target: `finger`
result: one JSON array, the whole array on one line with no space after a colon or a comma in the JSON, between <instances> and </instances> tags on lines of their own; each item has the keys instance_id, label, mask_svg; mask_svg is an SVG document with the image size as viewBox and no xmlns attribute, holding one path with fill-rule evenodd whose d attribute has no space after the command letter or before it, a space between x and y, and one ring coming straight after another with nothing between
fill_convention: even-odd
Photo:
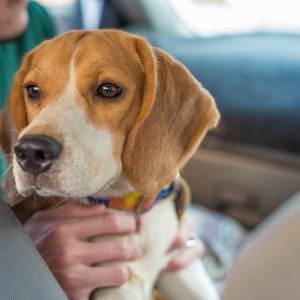
<instances>
[{"instance_id":1,"label":"finger","mask_svg":"<svg viewBox=\"0 0 300 300\"><path fill-rule=\"evenodd\" d=\"M205 250L205 248L202 242L199 243L199 244L192 248L184 248L180 249L177 255L170 260L167 266L164 270L165 271L175 271L183 269L186 267L193 261L204 254Z\"/></svg>"},{"instance_id":2,"label":"finger","mask_svg":"<svg viewBox=\"0 0 300 300\"><path fill-rule=\"evenodd\" d=\"M137 228L137 223L136 219L133 214L117 212L103 212L100 216L93 216L81 219L74 221L70 227L70 229L74 235L81 239L85 239L96 236L106 234L117 234L132 233L136 232Z\"/></svg>"},{"instance_id":3,"label":"finger","mask_svg":"<svg viewBox=\"0 0 300 300\"><path fill-rule=\"evenodd\" d=\"M173 251L173 250L181 247L184 246L184 245L186 241L191 235L191 234L195 232L195 227L193 223L190 219L186 218L183 218L181 222L179 228L179 230L175 239L171 245L168 251L169 252Z\"/></svg>"},{"instance_id":4,"label":"finger","mask_svg":"<svg viewBox=\"0 0 300 300\"><path fill-rule=\"evenodd\" d=\"M57 207L35 213L33 217L31 218L34 220L45 220L52 219L50 220L58 219L73 218L82 217L95 216L100 214L106 210L105 206L101 205L87 205L81 204L69 203L67 204L66 204L61 207Z\"/></svg>"},{"instance_id":5,"label":"finger","mask_svg":"<svg viewBox=\"0 0 300 300\"><path fill-rule=\"evenodd\" d=\"M94 288L99 288L115 286L119 286L123 284L129 280L130 275L129 271L125 266L119 265L117 266L111 266L91 267L88 269L87 276L89 276L85 279L87 280L87 284Z\"/></svg>"},{"instance_id":6,"label":"finger","mask_svg":"<svg viewBox=\"0 0 300 300\"><path fill-rule=\"evenodd\" d=\"M123 261L134 260L142 257L144 253L142 248L135 243L132 239L128 238L120 238L118 239L93 243L83 243L78 246L81 250L79 258L82 263L89 264L93 264L106 262L117 261Z\"/></svg>"},{"instance_id":7,"label":"finger","mask_svg":"<svg viewBox=\"0 0 300 300\"><path fill-rule=\"evenodd\" d=\"M72 295L71 299L76 296L84 294L88 296L94 289L106 287L117 286L124 284L130 277L129 271L124 265L109 266L93 267L81 265L78 265L68 269L61 269L53 271L55 277L68 295Z\"/></svg>"}]
</instances>

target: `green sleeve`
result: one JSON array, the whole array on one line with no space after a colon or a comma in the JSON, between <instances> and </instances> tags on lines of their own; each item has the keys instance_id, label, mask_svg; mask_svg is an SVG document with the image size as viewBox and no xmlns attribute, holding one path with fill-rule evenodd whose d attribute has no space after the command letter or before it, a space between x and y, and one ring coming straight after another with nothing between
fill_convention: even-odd
<instances>
[{"instance_id":1,"label":"green sleeve","mask_svg":"<svg viewBox=\"0 0 300 300\"><path fill-rule=\"evenodd\" d=\"M34 1L29 1L28 7L29 19L29 23L27 29L23 35L22 40L24 44L24 49L26 52L34 47L44 40L53 38L57 33L54 23L52 19L46 10L41 5Z\"/></svg>"},{"instance_id":2,"label":"green sleeve","mask_svg":"<svg viewBox=\"0 0 300 300\"><path fill-rule=\"evenodd\" d=\"M15 73L19 67L24 54L31 50L45 39L50 39L56 35L56 30L53 21L45 9L35 1L29 1L28 5L29 23L25 31L21 37L5 42L0 42L0 108L2 108L6 100Z\"/></svg>"}]
</instances>

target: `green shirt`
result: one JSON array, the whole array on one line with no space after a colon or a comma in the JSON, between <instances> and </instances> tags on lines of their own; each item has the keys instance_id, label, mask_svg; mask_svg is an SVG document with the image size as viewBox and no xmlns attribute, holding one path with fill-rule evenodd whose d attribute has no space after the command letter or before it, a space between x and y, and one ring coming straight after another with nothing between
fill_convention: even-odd
<instances>
[{"instance_id":1,"label":"green shirt","mask_svg":"<svg viewBox=\"0 0 300 300\"><path fill-rule=\"evenodd\" d=\"M52 38L56 35L56 30L53 21L45 9L35 1L29 1L28 5L29 23L24 33L18 38L0 43L0 109L2 109L8 96L13 80L15 74L19 67L24 55L44 40ZM0 175L4 173L5 167L4 158L0 156Z\"/></svg>"}]
</instances>

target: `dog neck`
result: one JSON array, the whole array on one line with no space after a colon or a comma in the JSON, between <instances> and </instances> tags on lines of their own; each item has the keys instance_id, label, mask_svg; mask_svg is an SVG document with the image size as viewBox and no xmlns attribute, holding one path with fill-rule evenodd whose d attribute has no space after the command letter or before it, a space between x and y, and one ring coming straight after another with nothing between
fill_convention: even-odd
<instances>
[{"instance_id":1,"label":"dog neck","mask_svg":"<svg viewBox=\"0 0 300 300\"><path fill-rule=\"evenodd\" d=\"M148 212L153 206L162 201L166 199L170 196L174 202L178 217L180 217L182 213L183 205L185 209L185 206L182 202L183 189L181 179L179 173L174 180L170 183L166 185L162 188L158 194L153 197L148 197L138 192L131 189L127 192L123 194L120 194L120 189L114 189L110 188L113 192L114 196L106 192L106 196L103 196L103 192L101 196L91 195L86 198L89 203L98 204L104 205L109 208L125 211L128 211L137 214L142 214ZM128 187L131 185L127 184L125 179L122 183L118 182L119 187Z\"/></svg>"},{"instance_id":2,"label":"dog neck","mask_svg":"<svg viewBox=\"0 0 300 300\"><path fill-rule=\"evenodd\" d=\"M162 188L160 192L156 196L148 197L139 193L132 188L124 176L120 176L117 180L108 185L93 195L83 198L77 198L71 199L59 197L43 197L35 195L25 198L17 196L23 198L15 204L12 208L19 219L23 224L35 211L47 209L51 207L60 206L72 201L77 203L86 204L103 204L109 208L141 214L145 213L150 210L156 204L172 195L172 197L178 217L180 218L189 201L189 192L184 180L178 175L174 180L174 181Z\"/></svg>"}]
</instances>

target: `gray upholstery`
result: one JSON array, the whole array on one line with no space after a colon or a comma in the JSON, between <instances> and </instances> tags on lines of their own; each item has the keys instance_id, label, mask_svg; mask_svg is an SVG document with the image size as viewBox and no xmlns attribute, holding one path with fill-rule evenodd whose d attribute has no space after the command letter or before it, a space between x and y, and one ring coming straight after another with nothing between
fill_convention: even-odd
<instances>
[{"instance_id":1,"label":"gray upholstery","mask_svg":"<svg viewBox=\"0 0 300 300\"><path fill-rule=\"evenodd\" d=\"M0 299L11 300L16 300L20 299L25 300L48 300L58 300L67 298L49 270L47 266L40 256L38 252L28 236L24 231L21 225L13 214L8 206L0 198Z\"/></svg>"},{"instance_id":2,"label":"gray upholstery","mask_svg":"<svg viewBox=\"0 0 300 300\"><path fill-rule=\"evenodd\" d=\"M284 34L258 33L254 34L236 35L203 39L195 39L176 41L169 39L157 39L158 45L171 53L185 64L195 76L214 96L221 113L222 121L216 134L222 139L292 152L296 154L300 154L300 141L298 131L300 124L300 94L299 90L300 74L300 34Z\"/></svg>"}]
</instances>

